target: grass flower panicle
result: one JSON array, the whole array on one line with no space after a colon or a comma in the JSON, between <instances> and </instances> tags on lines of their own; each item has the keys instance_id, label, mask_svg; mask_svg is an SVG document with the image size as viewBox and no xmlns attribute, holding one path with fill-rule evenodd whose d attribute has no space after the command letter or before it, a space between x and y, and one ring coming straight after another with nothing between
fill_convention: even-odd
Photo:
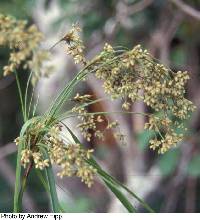
<instances>
[{"instance_id":1,"label":"grass flower panicle","mask_svg":"<svg viewBox=\"0 0 200 220\"><path fill-rule=\"evenodd\" d=\"M145 126L145 128L154 129L155 135L161 136L157 138L162 138L162 144L156 144L156 148L151 146L152 149L156 149L160 154L165 152L182 140L184 131L180 135L178 130L176 129L181 127L183 120L187 119L190 115L196 108L191 101L185 98L185 85L190 75L185 71L183 72L179 71L176 73L163 65L158 63L147 51L142 49L140 45L135 46L130 52L126 50L122 52L115 51L110 45L106 44L99 60L98 61L96 69L96 77L103 81L103 87L106 93L110 95L112 99L119 99L123 100L122 108L126 110L130 109L132 103L136 101L142 101L158 116L153 119L149 113L148 121ZM162 126L156 125L155 120L162 121Z\"/></svg>"},{"instance_id":2,"label":"grass flower panicle","mask_svg":"<svg viewBox=\"0 0 200 220\"><path fill-rule=\"evenodd\" d=\"M50 128L44 131L44 126L39 122L35 122L34 127L27 129L25 137L27 144L26 148L22 150L21 155L21 164L25 169L29 164L33 163L34 167L38 169L42 170L51 165L58 165L61 170L56 174L62 178L65 176L76 176L82 179L80 180L89 186L88 187L92 186L94 179L95 174L96 176L96 169L89 165L85 160L90 159L93 149L85 149L79 144L66 143L65 139L62 138L61 134L62 130L62 126L58 123L55 124ZM44 158L43 150L47 150L49 159ZM19 142L19 138L17 138L17 143ZM41 134L41 138L38 138Z\"/></svg>"}]
</instances>

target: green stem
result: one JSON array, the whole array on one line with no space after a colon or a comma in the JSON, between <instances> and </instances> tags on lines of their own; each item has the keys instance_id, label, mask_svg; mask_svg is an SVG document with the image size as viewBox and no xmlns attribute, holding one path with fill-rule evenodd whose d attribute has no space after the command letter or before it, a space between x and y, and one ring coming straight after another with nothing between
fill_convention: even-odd
<instances>
[{"instance_id":1,"label":"green stem","mask_svg":"<svg viewBox=\"0 0 200 220\"><path fill-rule=\"evenodd\" d=\"M75 86L75 85L79 83L83 76L85 70L95 62L93 61L87 65L79 72L76 75L70 82L62 91L54 101L51 106L48 112L47 111L47 116L49 116L53 117L59 110L64 102L64 100L66 100L68 96L71 92Z\"/></svg>"},{"instance_id":2,"label":"green stem","mask_svg":"<svg viewBox=\"0 0 200 220\"><path fill-rule=\"evenodd\" d=\"M135 112L119 111L112 111L110 112L94 112L90 113L78 114L65 114L65 113L61 115L58 119L61 120L73 117L85 115L102 115L117 114L135 114L137 115L148 116L149 118L150 114L139 112Z\"/></svg>"},{"instance_id":3,"label":"green stem","mask_svg":"<svg viewBox=\"0 0 200 220\"><path fill-rule=\"evenodd\" d=\"M49 186L45 178L46 178L46 173L43 175L40 170L37 170L36 168L36 173L42 184L45 190L49 196L51 196ZM60 211L64 213L65 211L61 206L59 203L59 207Z\"/></svg>"},{"instance_id":4,"label":"green stem","mask_svg":"<svg viewBox=\"0 0 200 220\"><path fill-rule=\"evenodd\" d=\"M125 190L129 193L136 199L140 202L141 205L149 211L149 212L154 213L154 210L145 202L134 193L127 187L123 184L119 182L119 181L108 174L103 170L101 168L93 158L90 159L86 161L88 162L88 163L93 166L97 169L99 174L103 177L103 179L110 182L110 183L115 185L116 186L118 185L119 186Z\"/></svg>"},{"instance_id":5,"label":"green stem","mask_svg":"<svg viewBox=\"0 0 200 220\"><path fill-rule=\"evenodd\" d=\"M52 209L54 213L58 213L60 212L60 208L57 194L55 180L53 172L52 167L50 164L49 167L46 168L47 180L49 185L50 195L51 199ZM50 158L49 157L46 151L44 149L43 152L46 158Z\"/></svg>"},{"instance_id":6,"label":"green stem","mask_svg":"<svg viewBox=\"0 0 200 220\"><path fill-rule=\"evenodd\" d=\"M50 195L50 191L49 186L45 179L46 178L46 174L47 173L43 174L42 173L40 170L36 169L35 170L36 174L40 180L46 192Z\"/></svg>"},{"instance_id":7,"label":"green stem","mask_svg":"<svg viewBox=\"0 0 200 220\"><path fill-rule=\"evenodd\" d=\"M20 210L22 206L22 202L23 192L25 188L26 182L26 181L24 178L22 182L21 179L21 169L22 171L21 164L21 155L22 149L24 149L25 142L24 137L26 131L28 127L29 127L33 120L37 119L36 118L32 118L24 124L21 130L19 138L19 142L17 154L16 171L15 187L14 194L14 205L13 212L20 212Z\"/></svg>"},{"instance_id":8,"label":"green stem","mask_svg":"<svg viewBox=\"0 0 200 220\"><path fill-rule=\"evenodd\" d=\"M28 114L27 109L28 105L27 107L28 103L27 105L28 93L28 91L30 83L31 78L33 73L33 72L32 70L28 78L28 80L26 85L25 96L24 107L25 111L24 109L25 115L25 120L28 120ZM32 100L32 97L31 98ZM30 102L31 104L31 101Z\"/></svg>"},{"instance_id":9,"label":"green stem","mask_svg":"<svg viewBox=\"0 0 200 220\"><path fill-rule=\"evenodd\" d=\"M53 212L57 213L60 212L58 199L56 190L55 181L51 165L50 167L46 168L48 183L49 183L49 187L50 191L51 199L52 208Z\"/></svg>"},{"instance_id":10,"label":"green stem","mask_svg":"<svg viewBox=\"0 0 200 220\"><path fill-rule=\"evenodd\" d=\"M78 109L79 108L83 108L96 103L109 99L110 98L98 98L100 99L93 100L89 102L79 105ZM69 110L65 112L56 118L59 120L61 120L66 119L64 118L70 114L68 113L72 113L72 110Z\"/></svg>"},{"instance_id":11,"label":"green stem","mask_svg":"<svg viewBox=\"0 0 200 220\"><path fill-rule=\"evenodd\" d=\"M21 207L21 205L22 201L20 200L19 199L20 192L21 178L21 161L20 163L21 157L21 153L23 146L23 142L20 142L18 148L17 158L16 171L15 187L14 198L14 207L13 212L15 212L15 213L20 211Z\"/></svg>"},{"instance_id":12,"label":"green stem","mask_svg":"<svg viewBox=\"0 0 200 220\"><path fill-rule=\"evenodd\" d=\"M115 195L120 201L124 206L130 213L135 213L138 211L135 208L128 200L121 192L122 191L118 190L116 186L105 179L103 179L103 180L106 185Z\"/></svg>"},{"instance_id":13,"label":"green stem","mask_svg":"<svg viewBox=\"0 0 200 220\"><path fill-rule=\"evenodd\" d=\"M24 104L22 96L22 92L19 80L17 72L15 72L16 80L19 94L20 98L20 102L23 116L24 123L26 119L25 109L24 108Z\"/></svg>"},{"instance_id":14,"label":"green stem","mask_svg":"<svg viewBox=\"0 0 200 220\"><path fill-rule=\"evenodd\" d=\"M19 194L18 201L20 201L22 203L23 196L24 190L25 192L28 177L33 166L33 161L31 161L31 162L27 168L23 176L21 185L21 189Z\"/></svg>"}]
</instances>

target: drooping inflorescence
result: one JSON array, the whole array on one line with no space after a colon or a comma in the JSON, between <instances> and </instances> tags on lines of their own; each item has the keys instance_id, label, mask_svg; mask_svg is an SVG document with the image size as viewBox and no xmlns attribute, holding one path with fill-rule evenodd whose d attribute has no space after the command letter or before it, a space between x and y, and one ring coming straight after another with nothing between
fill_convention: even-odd
<instances>
[{"instance_id":1,"label":"drooping inflorescence","mask_svg":"<svg viewBox=\"0 0 200 220\"><path fill-rule=\"evenodd\" d=\"M192 102L185 98L185 86L189 78L188 72L184 71L173 72L172 70L157 62L147 51L142 49L141 45L137 45L131 50L116 50L110 45L106 43L102 52L89 62L85 69L85 72L94 73L98 79L102 80L105 93L110 95L112 99L120 99L123 101L122 108L126 110L130 109L132 104L136 101L143 101L151 110L152 114L146 114L148 122L145 124L145 128L148 129L153 130L155 134L155 138L150 141L150 148L158 151L158 153L164 153L181 141L183 138L184 131L183 120L187 119L195 109L195 107Z\"/></svg>"},{"instance_id":2,"label":"drooping inflorescence","mask_svg":"<svg viewBox=\"0 0 200 220\"><path fill-rule=\"evenodd\" d=\"M185 85L189 77L189 73L179 71L175 73L171 70L163 65L156 62L146 50L142 50L141 46L139 45L135 47L130 51L126 51L117 55L113 48L109 45L106 44L103 53L106 55L102 57L104 63L108 63L97 69L96 74L96 78L103 80L103 86L107 94L110 94L113 99L119 98L125 101L122 105L123 109L128 109L133 102L142 100L146 105L150 107L154 114L149 114L148 121L145 126L146 129L154 130L155 134L155 138L150 141L150 148L158 151L158 153L164 153L183 139L183 133L180 132L180 128L183 127L183 120L188 118L193 110L194 111L195 107L192 102L185 98Z\"/></svg>"}]
</instances>

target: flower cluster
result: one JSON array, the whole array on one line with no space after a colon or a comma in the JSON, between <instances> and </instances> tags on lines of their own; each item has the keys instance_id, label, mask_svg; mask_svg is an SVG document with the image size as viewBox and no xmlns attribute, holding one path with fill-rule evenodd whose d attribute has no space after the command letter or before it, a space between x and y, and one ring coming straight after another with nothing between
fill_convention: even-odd
<instances>
[{"instance_id":1,"label":"flower cluster","mask_svg":"<svg viewBox=\"0 0 200 220\"><path fill-rule=\"evenodd\" d=\"M11 16L7 16L0 14L0 46L4 46L9 47L10 51L9 64L3 68L4 72L4 77L14 72L22 65L26 69L31 69L33 73L32 76L32 82L34 85L41 76L48 76L52 67L48 66L44 67L43 64L46 61L50 59L50 54L46 51L39 48L40 42L42 41L43 37L42 33L39 31L35 25L27 26L27 22L22 20L17 20Z\"/></svg>"},{"instance_id":2,"label":"flower cluster","mask_svg":"<svg viewBox=\"0 0 200 220\"><path fill-rule=\"evenodd\" d=\"M78 24L73 24L71 30L67 33L66 33L64 37L60 39L57 43L54 44L51 48L55 47L57 44L63 41L66 42L67 46L67 53L72 56L76 64L81 63L86 66L87 62L83 52L84 48L85 48L81 39L79 35L81 31L81 30Z\"/></svg>"},{"instance_id":3,"label":"flower cluster","mask_svg":"<svg viewBox=\"0 0 200 220\"><path fill-rule=\"evenodd\" d=\"M105 47L98 57L99 58L95 64L94 70L97 78L103 81L104 92L110 95L112 99L119 99L123 100L122 108L129 110L132 103L136 101L141 100L155 112L154 114L159 115L158 120L150 116L148 122L145 126L145 128L154 130L156 138L150 142L150 148L158 150L159 153L164 153L183 139L183 133L177 132L177 128L180 128L183 120L188 118L191 112L195 110L195 107L192 102L185 98L185 85L190 76L186 71L184 72L179 71L176 73L163 65L158 63L147 51L142 49L140 45L135 46L131 51L124 50L122 51L116 50L106 43Z\"/></svg>"},{"instance_id":4,"label":"flower cluster","mask_svg":"<svg viewBox=\"0 0 200 220\"><path fill-rule=\"evenodd\" d=\"M75 106L72 110L72 112L77 113L77 116L81 121L82 122L77 125L77 128L79 128L83 136L88 142L91 141L92 133L95 132L95 136L101 139L105 138L104 137L103 133L99 130L97 130L97 126L96 123L98 122L100 123L104 121L98 116L96 119L95 116L92 114L88 114L88 111L83 107Z\"/></svg>"},{"instance_id":5,"label":"flower cluster","mask_svg":"<svg viewBox=\"0 0 200 220\"><path fill-rule=\"evenodd\" d=\"M87 94L81 96L78 92L77 94L72 100L77 102L80 103L84 103L86 106L82 105L82 106L77 105L73 107L71 111L77 114L77 118L82 122L77 125L78 126L76 127L80 129L81 133L85 139L89 142L91 141L92 135L93 133L95 137L96 137L101 140L105 140L105 132L109 130L109 129L113 129L118 130L114 135L116 139L117 139L125 144L125 135L123 135L120 131L119 123L116 121L110 122L105 118L100 115L104 113L89 113L86 108L87 104L92 96ZM98 129L98 124L103 122L106 122L107 125L106 125L104 130L102 131Z\"/></svg>"},{"instance_id":6,"label":"flower cluster","mask_svg":"<svg viewBox=\"0 0 200 220\"><path fill-rule=\"evenodd\" d=\"M92 95L87 94L83 95L80 95L78 92L75 97L74 96L72 100L79 103L85 103L91 100L92 96Z\"/></svg>"},{"instance_id":7,"label":"flower cluster","mask_svg":"<svg viewBox=\"0 0 200 220\"><path fill-rule=\"evenodd\" d=\"M166 152L173 146L177 145L183 138L183 134L181 132L180 134L175 132L175 130L173 127L173 121L168 118L169 117L163 118L162 118L155 116L151 115L149 116L149 120L146 124L145 122L145 129L153 130L153 131L158 133L160 137L158 138L155 132L155 138L151 140L150 141L150 149L157 150L159 151L157 152L162 154ZM177 124L179 128L183 127L180 123L179 125L176 123Z\"/></svg>"},{"instance_id":8,"label":"flower cluster","mask_svg":"<svg viewBox=\"0 0 200 220\"><path fill-rule=\"evenodd\" d=\"M31 160L33 160L36 170L37 169L43 170L44 168L49 167L49 161L48 159L44 159L42 154L40 153L42 152L33 152L32 150L24 149L23 151L22 149L21 156L21 163L24 168L26 168L29 163L30 165Z\"/></svg>"},{"instance_id":9,"label":"flower cluster","mask_svg":"<svg viewBox=\"0 0 200 220\"><path fill-rule=\"evenodd\" d=\"M61 170L57 175L61 177L66 176L76 176L81 178L81 181L88 185L90 188L93 183L94 176L96 173L96 169L91 166L87 164L86 159L90 159L91 154L94 150L86 150L79 144L65 143L63 139L60 136L61 127L57 124L51 128L47 136L46 143L47 147L48 146L51 163L54 164L61 166Z\"/></svg>"},{"instance_id":10,"label":"flower cluster","mask_svg":"<svg viewBox=\"0 0 200 220\"><path fill-rule=\"evenodd\" d=\"M38 136L42 134L45 128L45 127L44 123L38 122L37 120L33 120L33 123L31 127L27 129L27 131L24 137L25 145L21 152L21 163L24 168L25 168L31 163L33 163L37 169L43 170L44 168L49 166L49 159L46 159L43 154L40 148L40 145L38 145ZM20 144L20 139L19 137L15 139L16 146Z\"/></svg>"},{"instance_id":11,"label":"flower cluster","mask_svg":"<svg viewBox=\"0 0 200 220\"><path fill-rule=\"evenodd\" d=\"M30 128L28 128L24 137L27 144L21 153L21 164L26 168L30 163L34 164L35 168L42 170L50 165L58 165L61 169L57 175L61 178L65 176L76 176L80 178L88 187L92 186L96 173L96 169L94 168L85 161L90 158L93 151L92 149L85 150L80 144L68 143L61 133L62 129L61 125L57 123L49 128L47 134L45 131L47 127L45 124L37 121L32 123ZM48 155L48 158L45 158L44 151L46 151ZM19 138L15 139L16 144L19 144ZM40 139L37 137L42 137Z\"/></svg>"}]
</instances>

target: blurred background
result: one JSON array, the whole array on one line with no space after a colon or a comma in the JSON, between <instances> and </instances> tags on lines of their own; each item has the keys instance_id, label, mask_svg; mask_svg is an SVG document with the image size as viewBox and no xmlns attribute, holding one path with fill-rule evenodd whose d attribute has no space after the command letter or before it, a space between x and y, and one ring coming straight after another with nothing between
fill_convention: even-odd
<instances>
[{"instance_id":1,"label":"blurred background","mask_svg":"<svg viewBox=\"0 0 200 220\"><path fill-rule=\"evenodd\" d=\"M187 125L190 135L178 146L163 155L159 155L148 148L148 142L152 135L151 133L143 130L145 119L141 117L112 115L109 117L113 120L118 120L121 126L122 133L127 135L127 145L123 146L115 140L112 133L108 133L104 142L92 140L92 145L95 149L95 155L105 169L141 197L157 212L200 212L200 206L200 110L200 0L68 0L0 0L0 13L12 15L19 19L27 19L30 24L35 23L45 36L45 41L41 46L47 49L63 36L73 23L78 21L83 30L82 37L86 47L86 55L89 59L99 52L107 41L114 46L120 45L131 48L138 43L149 50L151 54L175 71L180 70L189 70L191 79L187 85L187 97L195 103L197 110L192 116ZM12 140L18 136L22 122L19 100L14 76L3 77L2 67L7 64L8 52L7 48L0 48L0 212L11 212L15 177L16 147ZM57 188L60 200L66 212L122 212L126 211L100 181L96 181L93 187L89 189L77 179L71 178L64 178L63 180L57 179ZM72 59L68 57L62 43L53 50L51 62L54 66L54 72L50 78L41 80L35 92L35 100L40 93L38 114L42 113L48 106L54 96L73 76L80 69L72 63ZM47 212L51 209L44 189L33 171L30 176L23 202L23 211L28 212ZM98 98L105 96L100 82L95 77L91 77L77 88L78 93L89 93ZM115 111L120 109L120 102L104 102L91 107L89 111ZM143 103L137 102L132 107L133 111L149 111ZM20 74L22 86L25 87L29 72L21 70ZM140 212L146 212L135 201L131 200L138 208ZM71 120L67 122L74 129L75 121Z\"/></svg>"}]
</instances>

